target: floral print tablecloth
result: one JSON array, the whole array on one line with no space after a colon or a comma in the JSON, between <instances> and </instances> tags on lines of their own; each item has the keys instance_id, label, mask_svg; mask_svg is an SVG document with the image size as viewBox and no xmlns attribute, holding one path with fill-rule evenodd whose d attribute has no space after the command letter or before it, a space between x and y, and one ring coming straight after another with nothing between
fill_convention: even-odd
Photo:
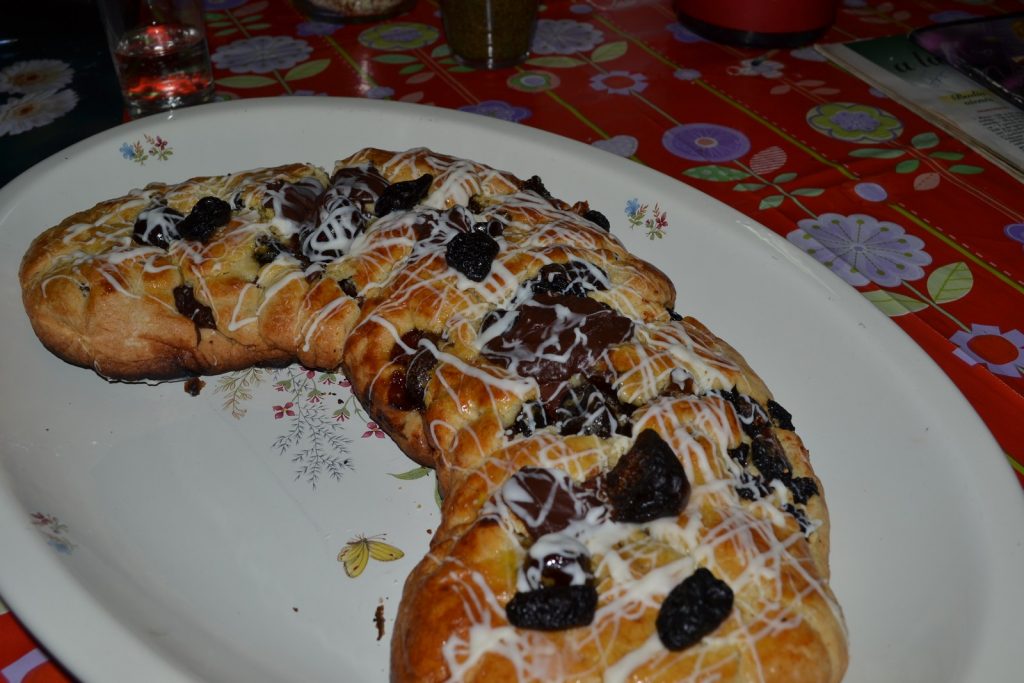
<instances>
[{"instance_id":1,"label":"floral print tablecloth","mask_svg":"<svg viewBox=\"0 0 1024 683\"><path fill-rule=\"evenodd\" d=\"M768 226L828 267L898 323L951 377L992 431L1018 476L1024 483L1024 208L1020 183L969 148L829 62L811 47L788 50L749 50L708 43L678 23L668 0L554 0L542 6L530 58L518 67L489 73L458 66L446 45L437 2L421 0L411 12L382 23L341 25L309 20L286 0L205 0L218 98L342 95L415 102L476 113L556 132L652 167L708 193ZM99 91L76 83L74 66L64 57L0 55L0 156L22 137L58 129ZM1002 0L843 0L836 24L822 42L837 42L902 33L933 22L1019 10L1019 4ZM0 614L0 682L62 680L66 677L9 614ZM626 207L626 218L656 240L668 227L660 208L634 203ZM174 151L165 140L149 139L122 149L125 158L151 164ZM294 407L286 402L274 407L284 419Z\"/></svg>"}]
</instances>

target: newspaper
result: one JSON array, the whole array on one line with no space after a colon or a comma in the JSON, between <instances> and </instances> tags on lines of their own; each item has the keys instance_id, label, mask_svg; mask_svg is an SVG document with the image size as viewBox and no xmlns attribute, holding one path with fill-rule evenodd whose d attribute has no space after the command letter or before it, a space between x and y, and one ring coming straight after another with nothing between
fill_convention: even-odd
<instances>
[{"instance_id":1,"label":"newspaper","mask_svg":"<svg viewBox=\"0 0 1024 683\"><path fill-rule=\"evenodd\" d=\"M817 50L836 63L948 133L960 139L1024 183L1024 113L1006 101L915 44L906 36L891 36L851 42L816 45Z\"/></svg>"}]
</instances>

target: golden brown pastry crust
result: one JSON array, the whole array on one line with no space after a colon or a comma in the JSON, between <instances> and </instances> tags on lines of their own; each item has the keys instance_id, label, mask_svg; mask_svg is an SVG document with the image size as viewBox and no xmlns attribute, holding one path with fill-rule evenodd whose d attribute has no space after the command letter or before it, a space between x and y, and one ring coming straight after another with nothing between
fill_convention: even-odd
<instances>
[{"instance_id":1,"label":"golden brown pastry crust","mask_svg":"<svg viewBox=\"0 0 1024 683\"><path fill-rule=\"evenodd\" d=\"M706 680L838 682L846 668L847 654L842 614L828 585L828 512L805 448L766 387L738 352L692 318L675 317L673 284L653 266L633 256L589 215L586 203L568 204L547 194L541 183L421 148L400 153L368 148L336 163L331 179L318 168L300 164L145 188L71 217L37 238L23 260L21 275L25 307L42 342L63 359L116 379L158 379L294 361L329 370L341 364L363 406L411 458L434 467L446 499L431 549L406 582L391 647L393 681ZM681 464L693 492L680 513L642 521L611 521L605 509L577 536L589 555L598 602L590 625L551 631L512 627L504 608L523 587L523 563L537 539L502 493L524 468L542 468L600 493L612 470L632 454L641 433L653 432ZM324 186L347 174L377 178L384 185L432 177L416 207L372 218L368 229L322 259L300 250L271 195L283 184L312 180ZM701 567L732 588L735 602L721 625L685 650L667 650L654 625L667 593ZM132 226L141 209L160 201L186 214L200 197L211 195L233 203L232 221L206 242L174 241L165 249L132 243ZM521 336L518 346L499 346L529 306L552 310L569 335L553 346L569 370L563 375L523 370L552 339ZM448 251L458 235L490 233L497 251L482 278L449 260ZM184 285L212 312L214 328L199 326L177 309L173 291ZM618 330L606 341L588 346L589 315ZM269 263L253 255L267 236L285 247ZM362 195L358 208L368 217L375 207Z\"/></svg>"}]
</instances>

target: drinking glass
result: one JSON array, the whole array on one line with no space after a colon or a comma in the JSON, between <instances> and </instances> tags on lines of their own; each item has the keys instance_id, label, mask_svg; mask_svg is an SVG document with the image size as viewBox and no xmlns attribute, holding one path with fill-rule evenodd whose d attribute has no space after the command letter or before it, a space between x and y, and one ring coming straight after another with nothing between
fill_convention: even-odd
<instances>
[{"instance_id":1,"label":"drinking glass","mask_svg":"<svg viewBox=\"0 0 1024 683\"><path fill-rule=\"evenodd\" d=\"M202 0L98 0L111 52L117 71L121 89L129 113L133 118L169 109L208 102L213 94L213 80L202 12Z\"/></svg>"},{"instance_id":2,"label":"drinking glass","mask_svg":"<svg viewBox=\"0 0 1024 683\"><path fill-rule=\"evenodd\" d=\"M537 0L441 0L442 17L448 44L454 57L460 64L476 68L495 69L508 67L520 63L528 57L536 21L538 5Z\"/></svg>"}]
</instances>

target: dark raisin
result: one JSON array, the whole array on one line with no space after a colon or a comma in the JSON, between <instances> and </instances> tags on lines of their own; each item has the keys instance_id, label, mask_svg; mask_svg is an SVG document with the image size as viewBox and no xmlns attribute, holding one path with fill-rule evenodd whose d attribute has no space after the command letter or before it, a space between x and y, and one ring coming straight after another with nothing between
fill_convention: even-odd
<instances>
[{"instance_id":1,"label":"dark raisin","mask_svg":"<svg viewBox=\"0 0 1024 683\"><path fill-rule=\"evenodd\" d=\"M670 318L670 320L675 321L683 321L683 316L671 308L666 308Z\"/></svg>"},{"instance_id":2,"label":"dark raisin","mask_svg":"<svg viewBox=\"0 0 1024 683\"><path fill-rule=\"evenodd\" d=\"M780 508L784 511L794 517L798 524L802 533L806 535L812 526L810 519L806 515L805 511L790 504L785 504Z\"/></svg>"},{"instance_id":3,"label":"dark raisin","mask_svg":"<svg viewBox=\"0 0 1024 683\"><path fill-rule=\"evenodd\" d=\"M463 207L456 205L443 214L447 227L454 229L460 232L469 232L475 230L476 226L473 222L472 216Z\"/></svg>"},{"instance_id":4,"label":"dark raisin","mask_svg":"<svg viewBox=\"0 0 1024 683\"><path fill-rule=\"evenodd\" d=\"M258 237L254 245L253 254L256 261L260 266L264 266L274 261L283 250L281 245L271 235L263 234Z\"/></svg>"},{"instance_id":5,"label":"dark raisin","mask_svg":"<svg viewBox=\"0 0 1024 683\"><path fill-rule=\"evenodd\" d=\"M744 500L753 501L762 498L770 493L770 489L760 477L751 474L745 471L741 471L739 478L739 483L735 488L737 494Z\"/></svg>"},{"instance_id":6,"label":"dark raisin","mask_svg":"<svg viewBox=\"0 0 1024 683\"><path fill-rule=\"evenodd\" d=\"M555 421L559 426L559 433L564 436L576 434L593 435L606 438L615 433L628 435L631 431L629 416L636 409L632 405L621 403L612 389L605 381L596 378L591 381L569 389L555 413Z\"/></svg>"},{"instance_id":7,"label":"dark raisin","mask_svg":"<svg viewBox=\"0 0 1024 683\"><path fill-rule=\"evenodd\" d=\"M423 409L425 389L437 364L437 360L432 351L426 348L421 348L412 358L409 363L405 375L405 391L408 402L416 409Z\"/></svg>"},{"instance_id":8,"label":"dark raisin","mask_svg":"<svg viewBox=\"0 0 1024 683\"><path fill-rule=\"evenodd\" d=\"M773 436L757 436L752 443L752 461L766 481L782 480L785 484L792 479L792 468L782 448Z\"/></svg>"},{"instance_id":9,"label":"dark raisin","mask_svg":"<svg viewBox=\"0 0 1024 683\"><path fill-rule=\"evenodd\" d=\"M231 205L234 210L241 210L245 207L244 200L242 193L236 192L233 196L231 201Z\"/></svg>"},{"instance_id":10,"label":"dark raisin","mask_svg":"<svg viewBox=\"0 0 1024 683\"><path fill-rule=\"evenodd\" d=\"M205 196L196 203L190 212L177 226L178 233L185 239L205 242L216 229L228 224L231 214L231 206L226 202L216 197L210 196Z\"/></svg>"},{"instance_id":11,"label":"dark raisin","mask_svg":"<svg viewBox=\"0 0 1024 683\"><path fill-rule=\"evenodd\" d=\"M172 291L177 311L191 320L197 327L204 328L216 329L216 322L211 308L198 302L195 298L193 289L191 285L180 285Z\"/></svg>"},{"instance_id":12,"label":"dark raisin","mask_svg":"<svg viewBox=\"0 0 1024 683\"><path fill-rule=\"evenodd\" d=\"M684 469L672 449L655 431L649 429L642 432L628 452L622 456L616 465L605 477L605 490L612 507L612 520L627 522L644 522L663 517L676 516L681 513L689 499L691 488Z\"/></svg>"},{"instance_id":13,"label":"dark raisin","mask_svg":"<svg viewBox=\"0 0 1024 683\"><path fill-rule=\"evenodd\" d=\"M511 433L515 435L531 436L536 430L546 427L548 423L546 413L542 405L536 401L531 401L524 404L510 429Z\"/></svg>"},{"instance_id":14,"label":"dark raisin","mask_svg":"<svg viewBox=\"0 0 1024 683\"><path fill-rule=\"evenodd\" d=\"M191 377L184 382L184 391L191 396L195 397L200 395L201 391L205 386L205 382L198 377Z\"/></svg>"},{"instance_id":15,"label":"dark raisin","mask_svg":"<svg viewBox=\"0 0 1024 683\"><path fill-rule=\"evenodd\" d=\"M770 398L767 402L767 411L772 421L778 428L793 431L795 428L792 422L792 415L779 404Z\"/></svg>"},{"instance_id":16,"label":"dark raisin","mask_svg":"<svg viewBox=\"0 0 1024 683\"><path fill-rule=\"evenodd\" d=\"M722 396L732 404L739 420L743 431L752 438L762 435L770 426L768 416L757 401L739 392L735 386L729 392L720 392Z\"/></svg>"},{"instance_id":17,"label":"dark raisin","mask_svg":"<svg viewBox=\"0 0 1024 683\"><path fill-rule=\"evenodd\" d=\"M491 219L485 222L478 222L473 225L473 230L484 232L493 237L497 237L502 235L504 231L504 225L496 219Z\"/></svg>"},{"instance_id":18,"label":"dark raisin","mask_svg":"<svg viewBox=\"0 0 1024 683\"><path fill-rule=\"evenodd\" d=\"M596 609L598 596L594 586L554 586L526 592L517 592L506 607L506 615L510 624L519 628L548 631L560 630L588 625L592 622Z\"/></svg>"},{"instance_id":19,"label":"dark raisin","mask_svg":"<svg viewBox=\"0 0 1024 683\"><path fill-rule=\"evenodd\" d=\"M543 182L539 176L535 175L522 183L521 189L534 192L535 193L546 199L551 199L552 196L545 186Z\"/></svg>"},{"instance_id":20,"label":"dark raisin","mask_svg":"<svg viewBox=\"0 0 1024 683\"><path fill-rule=\"evenodd\" d=\"M787 486L792 493L795 502L799 504L804 504L813 496L819 494L819 489L814 479L809 477L794 477L791 481L787 482Z\"/></svg>"},{"instance_id":21,"label":"dark raisin","mask_svg":"<svg viewBox=\"0 0 1024 683\"><path fill-rule=\"evenodd\" d=\"M401 343L396 343L393 347L390 355L390 359L404 367L408 365L412 357L419 350L419 344L422 339L427 339L436 344L439 338L438 334L415 328L401 335Z\"/></svg>"},{"instance_id":22,"label":"dark raisin","mask_svg":"<svg viewBox=\"0 0 1024 683\"><path fill-rule=\"evenodd\" d=\"M593 579L589 556L585 553L585 547L574 553L575 547L567 544L557 544L555 548L538 558L535 552L537 546L533 547L524 562L523 573L530 588L534 590L549 587L589 584Z\"/></svg>"},{"instance_id":23,"label":"dark raisin","mask_svg":"<svg viewBox=\"0 0 1024 683\"><path fill-rule=\"evenodd\" d=\"M425 174L414 180L396 182L384 188L376 202L374 210L377 217L382 217L396 210L409 210L415 207L427 194L433 181L433 175Z\"/></svg>"},{"instance_id":24,"label":"dark raisin","mask_svg":"<svg viewBox=\"0 0 1024 683\"><path fill-rule=\"evenodd\" d=\"M138 216L133 226L133 239L136 243L148 245L166 249L171 241L181 238L177 228L184 217L180 212L164 205L156 205L143 210Z\"/></svg>"},{"instance_id":25,"label":"dark raisin","mask_svg":"<svg viewBox=\"0 0 1024 683\"><path fill-rule=\"evenodd\" d=\"M474 195L470 197L467 203L467 208L470 212L475 214L479 214L483 212L485 207L482 203L479 195Z\"/></svg>"},{"instance_id":26,"label":"dark raisin","mask_svg":"<svg viewBox=\"0 0 1024 683\"><path fill-rule=\"evenodd\" d=\"M727 450L728 455L742 466L747 467L749 460L750 448L747 443L742 443L735 448Z\"/></svg>"},{"instance_id":27,"label":"dark raisin","mask_svg":"<svg viewBox=\"0 0 1024 683\"><path fill-rule=\"evenodd\" d=\"M734 597L731 588L705 568L701 567L672 590L661 605L656 621L656 626L660 640L668 650L678 651L696 643L719 627L731 613Z\"/></svg>"},{"instance_id":28,"label":"dark raisin","mask_svg":"<svg viewBox=\"0 0 1024 683\"><path fill-rule=\"evenodd\" d=\"M446 261L450 267L460 272L472 281L479 282L485 280L490 272L492 263L500 250L499 244L491 237L485 233L479 232L457 233L448 244L446 250Z\"/></svg>"},{"instance_id":29,"label":"dark raisin","mask_svg":"<svg viewBox=\"0 0 1024 683\"><path fill-rule=\"evenodd\" d=\"M354 299L359 297L358 288L353 280L349 278L346 278L339 281L339 285L343 293Z\"/></svg>"},{"instance_id":30,"label":"dark raisin","mask_svg":"<svg viewBox=\"0 0 1024 683\"><path fill-rule=\"evenodd\" d=\"M611 227L609 220L601 213L595 210L589 210L583 214L583 218L597 225L606 231L610 231Z\"/></svg>"},{"instance_id":31,"label":"dark raisin","mask_svg":"<svg viewBox=\"0 0 1024 683\"><path fill-rule=\"evenodd\" d=\"M607 275L602 269L580 261L572 261L565 263L553 263L543 266L534 278L529 281L534 293L542 292L583 297L592 291L602 291L606 290Z\"/></svg>"}]
</instances>

